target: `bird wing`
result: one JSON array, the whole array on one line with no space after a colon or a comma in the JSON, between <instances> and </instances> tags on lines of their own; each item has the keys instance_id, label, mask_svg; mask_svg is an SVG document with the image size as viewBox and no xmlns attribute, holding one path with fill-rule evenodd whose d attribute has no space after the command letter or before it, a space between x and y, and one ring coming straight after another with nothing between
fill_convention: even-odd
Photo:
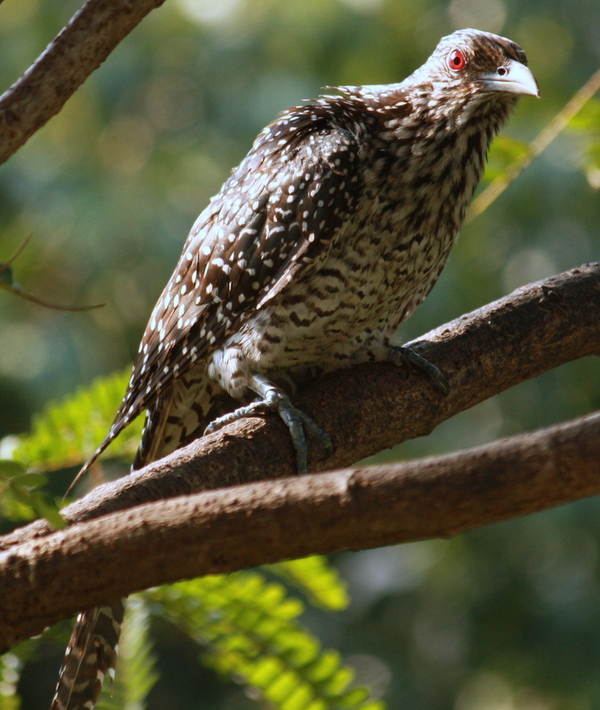
<instances>
[{"instance_id":1,"label":"bird wing","mask_svg":"<svg viewBox=\"0 0 600 710\"><path fill-rule=\"evenodd\" d=\"M196 361L218 348L246 317L269 301L330 248L342 225L355 210L362 186L356 165L359 155L358 137L339 122L334 123L326 102L322 99L318 105L308 105L289 110L259 134L251 151L196 221L186 241L180 261L154 309L143 337L127 391L109 435L86 465L85 471L110 441Z\"/></svg>"}]
</instances>

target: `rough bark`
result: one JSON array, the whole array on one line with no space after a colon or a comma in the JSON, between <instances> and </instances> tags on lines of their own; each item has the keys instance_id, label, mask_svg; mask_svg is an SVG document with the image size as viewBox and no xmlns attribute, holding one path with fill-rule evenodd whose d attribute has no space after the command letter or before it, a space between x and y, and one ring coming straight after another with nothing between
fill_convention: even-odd
<instances>
[{"instance_id":1,"label":"rough bark","mask_svg":"<svg viewBox=\"0 0 600 710\"><path fill-rule=\"evenodd\" d=\"M346 466L410 438L428 434L441 422L504 390L566 362L587 355L600 354L600 264L589 264L517 290L508 296L438 328L414 342L415 348L441 369L450 381L450 393L444 398L420 371L408 373L388 363L370 364L338 372L321 379L294 400L333 438L334 453L323 460L314 449L309 463L314 472ZM243 420L201 439L132 475L101 487L63 511L68 522L76 522L143 503L241 483L294 475L295 457L287 430L275 414ZM38 521L0 539L0 550L50 532L45 521Z\"/></svg>"},{"instance_id":2,"label":"rough bark","mask_svg":"<svg viewBox=\"0 0 600 710\"><path fill-rule=\"evenodd\" d=\"M401 464L332 472L252 484L154 502L78 524L43 538L33 540L0 554L0 652L78 610L152 586L211 573L221 573L284 559L348 549L359 549L435 537L446 537L486 524L529 513L600 492L600 412L583 419L446 456Z\"/></svg>"},{"instance_id":3,"label":"rough bark","mask_svg":"<svg viewBox=\"0 0 600 710\"><path fill-rule=\"evenodd\" d=\"M294 457L285 429L276 416L250 419L230 426L116 482L102 486L64 510L71 527L54 533L40 521L3 538L4 552L0 556L0 651L80 609L113 597L169 581L211 572L222 572L291 557L449 535L600 492L600 413L578 421L447 456L404 464L265 482L197 495L199 491L293 473ZM576 357L600 353L600 264L592 264L523 288L420 339L414 345L445 372L451 383L450 395L442 398L420 373L407 374L385 363L346 370L320 380L297 400L332 436L336 449L328 459L314 464L321 468L345 465L407 438L428 433L438 423L504 389Z\"/></svg>"}]
</instances>

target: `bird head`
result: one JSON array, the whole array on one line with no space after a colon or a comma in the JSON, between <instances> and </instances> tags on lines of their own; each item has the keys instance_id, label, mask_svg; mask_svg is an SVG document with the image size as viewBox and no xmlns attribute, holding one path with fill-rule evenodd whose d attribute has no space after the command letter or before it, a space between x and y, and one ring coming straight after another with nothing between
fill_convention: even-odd
<instances>
[{"instance_id":1,"label":"bird head","mask_svg":"<svg viewBox=\"0 0 600 710\"><path fill-rule=\"evenodd\" d=\"M539 97L538 85L532 73L528 68L525 52L515 42L497 35L472 29L462 29L441 39L433 53L424 65L411 75L404 83L414 86L421 84L431 85L433 93L455 91L466 96L483 96L497 93L516 96L527 95Z\"/></svg>"}]
</instances>

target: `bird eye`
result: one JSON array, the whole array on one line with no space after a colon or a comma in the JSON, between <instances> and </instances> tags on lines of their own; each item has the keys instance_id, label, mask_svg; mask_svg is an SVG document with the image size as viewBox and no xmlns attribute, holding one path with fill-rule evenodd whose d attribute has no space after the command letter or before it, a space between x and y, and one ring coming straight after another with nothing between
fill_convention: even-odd
<instances>
[{"instance_id":1,"label":"bird eye","mask_svg":"<svg viewBox=\"0 0 600 710\"><path fill-rule=\"evenodd\" d=\"M458 49L452 51L448 58L448 64L450 68L455 71L459 71L463 69L466 64L466 60L463 53Z\"/></svg>"}]
</instances>

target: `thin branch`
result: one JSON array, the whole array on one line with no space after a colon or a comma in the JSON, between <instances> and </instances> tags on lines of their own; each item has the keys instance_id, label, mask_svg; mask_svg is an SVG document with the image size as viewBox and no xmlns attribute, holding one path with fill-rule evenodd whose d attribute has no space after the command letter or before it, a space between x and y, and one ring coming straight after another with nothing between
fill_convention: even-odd
<instances>
[{"instance_id":1,"label":"thin branch","mask_svg":"<svg viewBox=\"0 0 600 710\"><path fill-rule=\"evenodd\" d=\"M76 306L68 306L51 302L40 298L31 293L24 291L17 283L7 283L0 281L0 288L9 292L16 296L40 306L54 310L75 312L80 311L85 311L103 307L104 303L99 304Z\"/></svg>"},{"instance_id":2,"label":"thin branch","mask_svg":"<svg viewBox=\"0 0 600 710\"><path fill-rule=\"evenodd\" d=\"M22 242L19 246L14 254L10 257L8 261L0 263L0 275L9 269L16 260L23 252L28 245L31 239L31 235L28 235Z\"/></svg>"},{"instance_id":3,"label":"thin branch","mask_svg":"<svg viewBox=\"0 0 600 710\"><path fill-rule=\"evenodd\" d=\"M315 553L367 548L434 537L448 537L479 526L533 512L599 493L600 417L599 413L576 421L447 456L396 465L342 471L257 483L151 503L76 525L39 540L29 542L0 554L0 652L83 608L157 585L212 573L221 573Z\"/></svg>"},{"instance_id":4,"label":"thin branch","mask_svg":"<svg viewBox=\"0 0 600 710\"><path fill-rule=\"evenodd\" d=\"M104 61L113 50L137 25L149 12L163 4L164 0L88 0L29 69L0 98L0 164L4 162L42 126L53 116L58 113L67 100L96 68Z\"/></svg>"},{"instance_id":5,"label":"thin branch","mask_svg":"<svg viewBox=\"0 0 600 710\"><path fill-rule=\"evenodd\" d=\"M313 471L344 467L405 440L430 433L439 423L506 389L568 361L588 355L600 354L600 264L591 264L522 288L502 299L438 328L414 343L415 348L441 369L450 381L451 392L443 398L421 372L408 374L388 363L370 364L331 374L305 390L295 401L333 438L334 453L326 459L318 459L318 451L311 451L310 466ZM74 523L133 506L205 490L295 474L295 457L287 430L276 415L245 419L199 440L134 474L100 487L62 511L66 521ZM45 521L37 521L0 539L0 550L49 534L50 529Z\"/></svg>"},{"instance_id":6,"label":"thin branch","mask_svg":"<svg viewBox=\"0 0 600 710\"><path fill-rule=\"evenodd\" d=\"M0 262L0 288L1 288L19 297L44 307L55 310L70 311L84 311L102 307L106 304L97 304L86 306L67 306L50 302L42 299L34 295L23 290L13 279L12 265L24 250L32 237L28 235L10 259L6 262Z\"/></svg>"},{"instance_id":7,"label":"thin branch","mask_svg":"<svg viewBox=\"0 0 600 710\"><path fill-rule=\"evenodd\" d=\"M539 156L555 139L566 127L571 120L600 89L600 68L595 73L539 134L532 142L525 153L516 160L501 174L486 187L471 204L465 224L469 223L486 210L535 158Z\"/></svg>"}]
</instances>

